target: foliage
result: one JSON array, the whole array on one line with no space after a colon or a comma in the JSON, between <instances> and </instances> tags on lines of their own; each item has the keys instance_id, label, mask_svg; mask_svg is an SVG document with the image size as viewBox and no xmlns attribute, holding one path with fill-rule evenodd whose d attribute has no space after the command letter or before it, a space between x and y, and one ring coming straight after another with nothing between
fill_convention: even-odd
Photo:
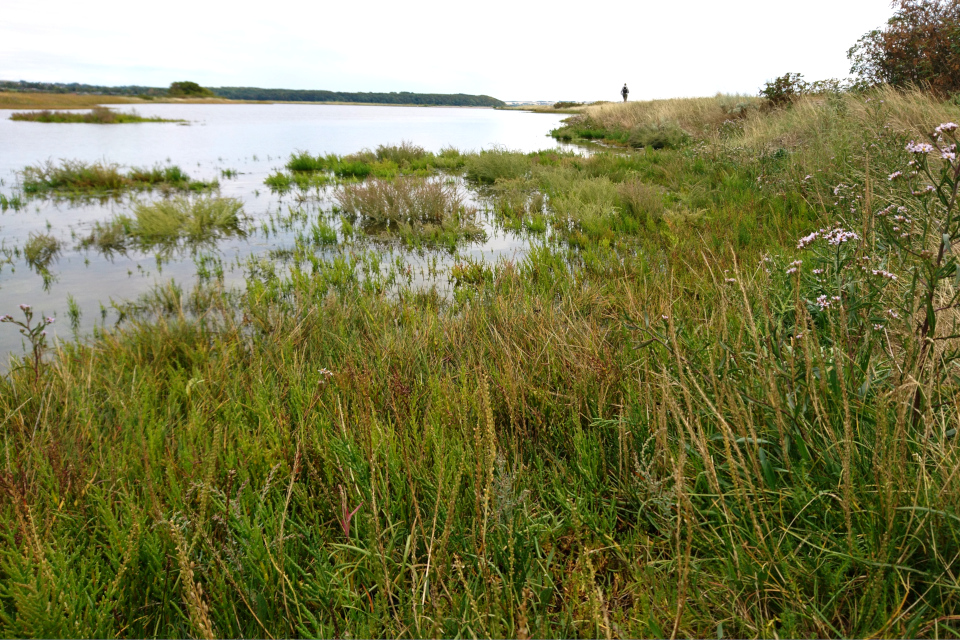
<instances>
[{"instance_id":1,"label":"foliage","mask_svg":"<svg viewBox=\"0 0 960 640\"><path fill-rule=\"evenodd\" d=\"M960 2L956 0L897 0L892 4L897 8L885 27L865 34L848 52L848 58L851 62L851 71L866 85L885 83L898 87L928 85L935 91L944 96L960 91Z\"/></svg>"},{"instance_id":2,"label":"foliage","mask_svg":"<svg viewBox=\"0 0 960 640\"><path fill-rule=\"evenodd\" d=\"M808 83L803 80L802 74L796 73L787 73L771 81L766 82L764 87L760 92L760 97L764 98L771 107L776 108L784 107L790 104L798 97L806 92L808 88Z\"/></svg>"},{"instance_id":3,"label":"foliage","mask_svg":"<svg viewBox=\"0 0 960 640\"><path fill-rule=\"evenodd\" d=\"M168 95L172 97L199 98L207 98L215 96L214 92L209 89L202 87L196 83L191 81L182 81L180 82L172 82L168 90Z\"/></svg>"},{"instance_id":4,"label":"foliage","mask_svg":"<svg viewBox=\"0 0 960 640\"><path fill-rule=\"evenodd\" d=\"M458 156L484 180L472 195L512 230L544 224L521 257L493 262L465 252L443 268L439 287L398 258L400 251L336 244L330 220L318 221L301 254L283 268L251 260L241 292L219 286L159 287L125 323L63 346L35 378L28 353L0 383L0 410L7 463L0 475L0 632L11 636L614 637L954 637L960 608L954 569L960 548L956 272L956 122L960 109L921 93L884 89L862 96L800 97L789 110L748 110L723 134L717 131L736 102L661 105L600 112L594 124L675 121L698 138L678 149ZM342 184L375 213L412 177Z\"/></svg>"}]
</instances>

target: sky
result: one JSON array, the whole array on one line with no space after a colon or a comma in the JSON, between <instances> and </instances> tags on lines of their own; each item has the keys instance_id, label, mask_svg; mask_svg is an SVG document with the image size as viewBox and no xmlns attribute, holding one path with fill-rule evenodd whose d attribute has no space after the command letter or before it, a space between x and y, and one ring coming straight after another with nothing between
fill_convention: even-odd
<instances>
[{"instance_id":1,"label":"sky","mask_svg":"<svg viewBox=\"0 0 960 640\"><path fill-rule=\"evenodd\" d=\"M191 80L206 86L254 86L272 88L487 94L503 100L617 100L624 81L629 85L631 100L738 93L755 95L765 82L787 72L802 73L808 81L848 75L846 52L864 33L883 25L893 12L889 0L671 0L588 0L570 1L487 0L483 3L442 0L365 0L361 2L318 0L231 0L166 0L162 3L98 0L93 3L74 0L0 0L0 79L167 87L172 81Z\"/></svg>"}]
</instances>

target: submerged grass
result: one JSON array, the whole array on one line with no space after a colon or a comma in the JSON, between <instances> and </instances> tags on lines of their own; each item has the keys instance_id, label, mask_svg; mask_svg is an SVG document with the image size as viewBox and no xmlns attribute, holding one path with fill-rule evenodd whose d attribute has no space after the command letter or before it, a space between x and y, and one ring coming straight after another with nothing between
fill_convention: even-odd
<instances>
[{"instance_id":1,"label":"submerged grass","mask_svg":"<svg viewBox=\"0 0 960 640\"><path fill-rule=\"evenodd\" d=\"M959 635L960 476L956 290L949 262L930 272L926 241L941 243L939 232L899 239L904 227L932 230L947 206L910 176L905 142L960 116L957 108L913 93L864 102L850 97L752 121L700 144L638 153L466 155L498 219L545 224L522 261L491 264L463 257L448 273L456 292L450 299L396 276L406 270L379 253L339 247L327 257L281 269L252 262L243 294L227 294L218 286L160 288L128 323L85 342L64 343L40 372L16 367L0 383L5 456L0 479L0 628L5 635L652 637L939 637ZM372 216L388 217L386 192L411 178L342 186ZM317 224L316 245L333 246L332 228ZM929 300L917 292L930 277L941 283ZM941 159L929 158L937 185ZM917 330L933 317L933 334Z\"/></svg>"},{"instance_id":2,"label":"submerged grass","mask_svg":"<svg viewBox=\"0 0 960 640\"><path fill-rule=\"evenodd\" d=\"M102 162L89 163L82 161L63 160L58 164L48 160L45 164L25 167L20 173L21 188L25 195L54 195L72 197L111 195L133 190L152 190L204 192L218 188L218 181L205 182L192 179L177 166L154 167L149 169L133 168L124 172L119 165Z\"/></svg>"},{"instance_id":3,"label":"submerged grass","mask_svg":"<svg viewBox=\"0 0 960 640\"><path fill-rule=\"evenodd\" d=\"M168 248L181 244L195 245L201 243L206 243L219 238L243 234L242 203L237 199L220 197L206 197L196 198L178 197L174 199L134 203L132 216L120 215L105 223L96 223L91 233L83 242L83 246L92 246L105 253L122 252L131 247L146 250L156 247Z\"/></svg>"},{"instance_id":4,"label":"submerged grass","mask_svg":"<svg viewBox=\"0 0 960 640\"><path fill-rule=\"evenodd\" d=\"M105 107L94 107L91 111L84 113L42 110L35 112L15 112L10 116L10 120L21 121L29 121L47 123L78 123L99 124L152 123L187 122L183 120L177 120L163 119L158 117L146 118L141 116L134 111L130 113L118 112Z\"/></svg>"}]
</instances>

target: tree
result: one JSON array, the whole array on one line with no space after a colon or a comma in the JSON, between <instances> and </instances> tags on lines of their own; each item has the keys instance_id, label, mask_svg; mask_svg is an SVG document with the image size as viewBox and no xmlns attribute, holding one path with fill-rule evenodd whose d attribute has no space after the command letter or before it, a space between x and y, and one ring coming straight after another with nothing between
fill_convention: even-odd
<instances>
[{"instance_id":1,"label":"tree","mask_svg":"<svg viewBox=\"0 0 960 640\"><path fill-rule=\"evenodd\" d=\"M188 81L172 82L168 91L169 95L175 97L214 97L215 94L210 90L203 87L194 82Z\"/></svg>"},{"instance_id":2,"label":"tree","mask_svg":"<svg viewBox=\"0 0 960 640\"><path fill-rule=\"evenodd\" d=\"M848 52L852 72L865 85L885 83L899 87L927 84L937 93L945 95L960 91L960 0L895 0L892 5L896 11L885 27L865 34Z\"/></svg>"}]
</instances>

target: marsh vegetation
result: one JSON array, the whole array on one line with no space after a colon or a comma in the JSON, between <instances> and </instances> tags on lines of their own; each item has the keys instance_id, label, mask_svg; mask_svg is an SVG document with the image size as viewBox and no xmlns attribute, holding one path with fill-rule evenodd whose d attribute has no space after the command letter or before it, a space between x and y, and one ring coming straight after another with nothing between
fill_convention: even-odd
<instances>
[{"instance_id":1,"label":"marsh vegetation","mask_svg":"<svg viewBox=\"0 0 960 640\"><path fill-rule=\"evenodd\" d=\"M684 131L675 144L580 155L561 151L422 154L390 148L344 156L295 155L280 174L291 180L284 220L302 220L304 232L283 263L260 256L246 264L242 291L202 275L195 287L162 286L130 306L127 321L39 360L29 350L0 382L6 462L1 477L0 624L7 635L347 636L677 637L954 636L960 607L954 570L960 551L958 316L956 105L918 92L880 91L797 100L789 109L757 110L739 97L588 108L571 125L613 141L648 125ZM462 250L449 264L430 257L423 278L413 278L409 255L355 231L440 226L474 203L480 220L522 235L528 250L515 258L487 262ZM323 176L324 185L299 188L299 176Z\"/></svg>"},{"instance_id":2,"label":"marsh vegetation","mask_svg":"<svg viewBox=\"0 0 960 640\"><path fill-rule=\"evenodd\" d=\"M16 121L27 121L47 123L71 123L104 124L146 123L157 123L172 122L183 123L183 120L173 120L156 117L142 117L135 110L129 113L120 112L104 107L98 106L85 113L62 111L54 111L46 110L31 112L16 112L10 115L10 119Z\"/></svg>"},{"instance_id":3,"label":"marsh vegetation","mask_svg":"<svg viewBox=\"0 0 960 640\"><path fill-rule=\"evenodd\" d=\"M82 246L92 246L105 253L123 252L132 247L142 251L148 251L157 247L170 249L183 244L195 247L225 237L244 234L241 201L232 198L214 197L191 198L180 196L171 199L152 202L136 202L132 208L132 215L121 214L104 223L95 223L89 236L83 240Z\"/></svg>"},{"instance_id":4,"label":"marsh vegetation","mask_svg":"<svg viewBox=\"0 0 960 640\"><path fill-rule=\"evenodd\" d=\"M100 161L91 163L80 161L63 160L58 163L51 161L42 164L25 167L20 173L21 187L25 195L51 195L67 197L91 197L117 195L131 191L151 190L201 192L213 190L219 186L216 181L206 182L191 179L180 167L172 165L149 168L132 168L125 171L120 165Z\"/></svg>"}]
</instances>

